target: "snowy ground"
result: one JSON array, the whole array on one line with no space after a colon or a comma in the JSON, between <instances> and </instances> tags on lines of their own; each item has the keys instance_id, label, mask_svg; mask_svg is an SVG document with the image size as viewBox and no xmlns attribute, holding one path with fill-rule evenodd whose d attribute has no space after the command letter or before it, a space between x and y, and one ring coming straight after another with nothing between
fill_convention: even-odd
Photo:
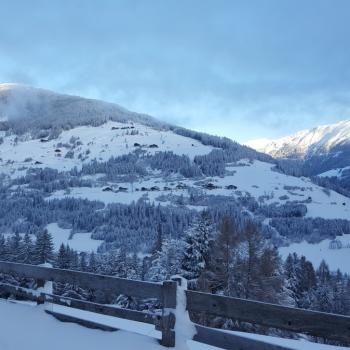
<instances>
[{"instance_id":1,"label":"snowy ground","mask_svg":"<svg viewBox=\"0 0 350 350\"><path fill-rule=\"evenodd\" d=\"M257 199L261 196L265 196L265 203L268 204L276 202L282 204L288 201L302 201L311 199L311 203L304 203L307 207L307 217L321 217L327 219L350 219L350 199L339 194L333 191L325 192L322 187L315 185L307 178L299 178L279 173L272 170L273 165L268 163L257 161L250 163L246 161L241 161L240 164L245 166L228 166L227 170L236 173L222 177L217 177L207 178L206 182L210 182L219 188L208 190L196 184L198 180L186 179L170 182L159 177L148 178L137 182L132 185L128 183L120 183L117 185L127 188L127 192L103 192L103 187L85 187L71 188L69 194L64 191L57 191L48 198L62 198L67 197L86 198L90 200L100 200L106 204L113 203L123 203L128 204L139 199L144 196L153 203L160 195L173 193L177 195L189 196L188 191L175 189L176 184L180 182L188 186L200 189L207 194L220 195L232 197L241 194L248 193ZM153 186L158 186L162 191L150 191L144 192L135 190L144 187L149 188ZM225 186L233 185L237 187L237 191L225 189ZM164 186L171 188L171 190L163 191Z\"/></svg>"},{"instance_id":2,"label":"snowy ground","mask_svg":"<svg viewBox=\"0 0 350 350\"><path fill-rule=\"evenodd\" d=\"M340 269L342 272L350 274L350 235L337 236L337 239L341 242L343 247L340 249L329 249L329 244L331 240L327 239L320 242L316 244L311 244L304 241L300 243L294 243L286 247L279 248L279 251L283 258L287 257L289 253L295 252L299 255L304 255L307 259L311 261L315 267L318 267L323 258L327 263L332 271L336 271L334 270Z\"/></svg>"},{"instance_id":3,"label":"snowy ground","mask_svg":"<svg viewBox=\"0 0 350 350\"><path fill-rule=\"evenodd\" d=\"M17 304L8 301L0 300L0 350L20 350L24 349L31 350L71 350L75 349L94 350L98 350L102 349L107 350L113 349L130 350L159 350L164 349L153 336L155 331L151 330L148 335L136 334L144 332L137 329L139 325L123 320L116 321L120 329L127 328L129 330L120 330L116 332L107 332L89 329L72 323L62 323L44 312L44 307L21 303ZM299 350L345 350L350 348L316 344L301 340L301 341L236 332L233 333L251 338L257 339L274 344L288 346L292 349ZM215 350L217 348L191 341L178 339L177 345L173 350ZM187 333L181 333L185 337Z\"/></svg>"},{"instance_id":4,"label":"snowy ground","mask_svg":"<svg viewBox=\"0 0 350 350\"><path fill-rule=\"evenodd\" d=\"M179 155L185 154L192 158L196 155L208 154L214 147L204 145L193 139L176 134L170 131L160 131L141 124L131 123L127 124L110 121L98 127L88 126L82 126L62 132L57 139L45 141L38 139L17 140L14 136L5 136L0 148L0 173L12 174L13 177L24 175L27 167L42 168L48 167L60 170L69 170L76 166L80 169L82 162L89 162L93 159L106 162L110 157L127 154L138 148L134 146L135 142L150 155L160 151L171 151ZM69 150L74 150L74 158L64 158ZM74 143L70 142L72 138L80 138ZM158 147L150 148L151 144Z\"/></svg>"},{"instance_id":5,"label":"snowy ground","mask_svg":"<svg viewBox=\"0 0 350 350\"><path fill-rule=\"evenodd\" d=\"M66 245L67 244L73 249L79 251L79 252L84 251L88 252L96 251L99 245L104 241L91 239L91 233L75 233L71 239L69 239L71 233L71 229L63 229L59 227L57 223L52 223L46 226L48 231L52 236L54 245L54 249L57 251L62 243Z\"/></svg>"}]
</instances>

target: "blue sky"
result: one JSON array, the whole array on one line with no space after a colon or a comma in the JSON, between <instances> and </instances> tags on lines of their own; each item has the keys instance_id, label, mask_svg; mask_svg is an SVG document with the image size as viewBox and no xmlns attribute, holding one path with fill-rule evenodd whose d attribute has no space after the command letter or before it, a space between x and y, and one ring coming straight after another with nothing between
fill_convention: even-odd
<instances>
[{"instance_id":1,"label":"blue sky","mask_svg":"<svg viewBox=\"0 0 350 350\"><path fill-rule=\"evenodd\" d=\"M241 141L263 137L278 137L303 128L350 118L350 1L346 0L210 0L124 0L68 0L33 1L0 0L0 82L19 82L48 89L111 101L133 110L147 113L164 120L190 128L229 137Z\"/></svg>"}]
</instances>

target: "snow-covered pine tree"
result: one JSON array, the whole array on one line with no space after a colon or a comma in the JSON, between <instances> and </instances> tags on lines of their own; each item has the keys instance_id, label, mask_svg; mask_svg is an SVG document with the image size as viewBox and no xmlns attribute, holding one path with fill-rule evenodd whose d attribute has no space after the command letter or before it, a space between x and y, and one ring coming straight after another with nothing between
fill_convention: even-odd
<instances>
[{"instance_id":1,"label":"snow-covered pine tree","mask_svg":"<svg viewBox=\"0 0 350 350\"><path fill-rule=\"evenodd\" d=\"M203 211L200 217L193 226L188 229L186 233L184 254L182 262L182 273L186 279L197 279L205 268L208 266L209 258L210 242L213 240L215 231L214 226L207 212Z\"/></svg>"},{"instance_id":2,"label":"snow-covered pine tree","mask_svg":"<svg viewBox=\"0 0 350 350\"><path fill-rule=\"evenodd\" d=\"M54 248L53 244L52 237L49 232L45 229L37 235L37 237L34 249L34 258L33 260L38 264L42 264L50 262L52 262L54 256L53 253L53 248Z\"/></svg>"}]
</instances>

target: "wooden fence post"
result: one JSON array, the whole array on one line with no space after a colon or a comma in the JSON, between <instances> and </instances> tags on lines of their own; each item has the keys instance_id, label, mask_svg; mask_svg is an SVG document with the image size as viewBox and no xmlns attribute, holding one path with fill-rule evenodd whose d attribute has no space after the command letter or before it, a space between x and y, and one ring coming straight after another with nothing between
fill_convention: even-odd
<instances>
[{"instance_id":1,"label":"wooden fence post","mask_svg":"<svg viewBox=\"0 0 350 350\"><path fill-rule=\"evenodd\" d=\"M176 299L177 283L173 281L164 281L162 287L162 301L163 305L162 318L160 329L162 333L162 338L160 343L164 346L169 347L175 347L175 333L174 329L176 320L175 315L170 309L176 309Z\"/></svg>"}]
</instances>

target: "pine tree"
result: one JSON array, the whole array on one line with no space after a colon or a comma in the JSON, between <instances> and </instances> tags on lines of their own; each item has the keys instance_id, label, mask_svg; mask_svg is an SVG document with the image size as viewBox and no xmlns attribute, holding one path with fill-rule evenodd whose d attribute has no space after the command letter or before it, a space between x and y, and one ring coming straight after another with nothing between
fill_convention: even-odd
<instances>
[{"instance_id":1,"label":"pine tree","mask_svg":"<svg viewBox=\"0 0 350 350\"><path fill-rule=\"evenodd\" d=\"M22 249L21 247L20 261L27 264L31 264L33 259L32 255L33 255L34 246L30 236L28 233L26 233L23 240Z\"/></svg>"},{"instance_id":2,"label":"pine tree","mask_svg":"<svg viewBox=\"0 0 350 350\"><path fill-rule=\"evenodd\" d=\"M207 212L202 212L200 219L195 223L195 225L186 232L185 245L185 249L183 258L182 263L182 269L184 277L188 279L197 279L200 275L204 269L208 268L209 258L210 242L212 241L214 233L213 225L211 221Z\"/></svg>"},{"instance_id":3,"label":"pine tree","mask_svg":"<svg viewBox=\"0 0 350 350\"><path fill-rule=\"evenodd\" d=\"M34 249L34 261L38 264L43 264L48 262L52 262L53 258L53 246L52 237L49 232L45 229L44 231L40 232L37 236L37 238Z\"/></svg>"}]
</instances>

